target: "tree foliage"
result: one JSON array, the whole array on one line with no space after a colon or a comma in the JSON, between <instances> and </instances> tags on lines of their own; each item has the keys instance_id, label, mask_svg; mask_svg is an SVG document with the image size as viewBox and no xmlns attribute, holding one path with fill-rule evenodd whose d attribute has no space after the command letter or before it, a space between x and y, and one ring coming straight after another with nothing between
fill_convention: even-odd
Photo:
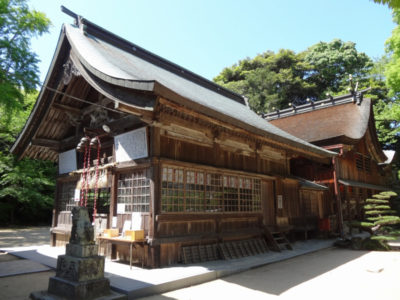
<instances>
[{"instance_id":1,"label":"tree foliage","mask_svg":"<svg viewBox=\"0 0 400 300\"><path fill-rule=\"evenodd\" d=\"M357 51L355 42L344 42L339 39L335 39L330 42L320 42L308 48L304 53L304 59L311 68L308 75L307 81L311 82L315 85L317 92L317 97L322 98L325 93L336 94L344 93L348 87L348 78L350 74L362 86L368 85L369 72L373 65L372 61L365 53Z\"/></svg>"},{"instance_id":2,"label":"tree foliage","mask_svg":"<svg viewBox=\"0 0 400 300\"><path fill-rule=\"evenodd\" d=\"M400 223L400 217L396 215L396 211L391 209L391 201L398 195L394 192L390 191L386 191L373 196L365 201L365 205L363 207L365 216L365 220L361 221L353 221L351 225L354 227L359 227L371 233L371 239L376 240L382 242L396 239L392 235L393 231L394 233L392 226Z\"/></svg>"},{"instance_id":3,"label":"tree foliage","mask_svg":"<svg viewBox=\"0 0 400 300\"><path fill-rule=\"evenodd\" d=\"M374 111L376 122L378 137L384 148L399 151L400 149L400 68L400 16L398 10L394 10L394 21L398 24L393 31L391 36L386 42L386 55L376 61L371 72L370 80L372 89L372 98L374 101Z\"/></svg>"},{"instance_id":4,"label":"tree foliage","mask_svg":"<svg viewBox=\"0 0 400 300\"><path fill-rule=\"evenodd\" d=\"M30 10L25 0L0 0L0 105L6 107L8 112L11 110L20 109L24 99L23 91L28 93L34 91L39 82L38 61L37 55L30 50L30 41L32 37L36 37L48 31L50 23L49 19L41 12Z\"/></svg>"},{"instance_id":5,"label":"tree foliage","mask_svg":"<svg viewBox=\"0 0 400 300\"><path fill-rule=\"evenodd\" d=\"M299 55L290 50L281 50L277 53L269 51L257 56L253 59L248 58L229 68L225 68L214 80L218 83L231 89L248 97L250 106L254 110L260 112L273 109L273 107L280 108L287 105L291 101L305 99L310 91L315 87L303 80L308 69L305 62L301 59Z\"/></svg>"},{"instance_id":6,"label":"tree foliage","mask_svg":"<svg viewBox=\"0 0 400 300\"><path fill-rule=\"evenodd\" d=\"M283 49L276 53L269 51L259 55L252 59L248 58L240 61L231 67L225 69L214 79L217 83L244 95L249 98L250 107L257 112L265 112L275 109L280 109L288 106L290 102L304 103L308 97L313 100L325 98L327 93L335 94L343 92L348 88L348 77L350 73L362 85L368 85L368 74L373 65L371 59L365 54L356 50L354 43L336 39L330 42L320 42L297 54L293 51Z\"/></svg>"},{"instance_id":7,"label":"tree foliage","mask_svg":"<svg viewBox=\"0 0 400 300\"><path fill-rule=\"evenodd\" d=\"M37 93L26 95L24 102L24 109L17 112L10 117L9 121L4 118L0 119L0 224L11 224L26 223L34 224L46 222L48 223L51 218L52 207L54 196L56 168L52 162L29 159L17 160L9 151L17 135L22 129L36 99ZM0 113L4 113L4 108L0 108Z\"/></svg>"},{"instance_id":8,"label":"tree foliage","mask_svg":"<svg viewBox=\"0 0 400 300\"><path fill-rule=\"evenodd\" d=\"M393 9L398 8L400 8L400 0L373 0L374 2L379 4L388 5L388 7L389 7Z\"/></svg>"},{"instance_id":9,"label":"tree foliage","mask_svg":"<svg viewBox=\"0 0 400 300\"><path fill-rule=\"evenodd\" d=\"M10 154L10 149L17 135L21 130L31 110L37 95L36 88L39 82L38 61L37 55L30 50L30 39L47 32L50 22L43 13L34 10L30 10L25 0L0 0L0 223L5 224L48 222L50 220L55 186L55 168L53 163L28 159L19 160Z\"/></svg>"}]
</instances>

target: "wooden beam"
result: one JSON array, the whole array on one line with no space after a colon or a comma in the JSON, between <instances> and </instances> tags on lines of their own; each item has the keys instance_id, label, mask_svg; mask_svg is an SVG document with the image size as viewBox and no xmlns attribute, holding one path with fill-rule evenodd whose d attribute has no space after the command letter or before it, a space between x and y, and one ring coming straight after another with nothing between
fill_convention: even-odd
<instances>
[{"instance_id":1,"label":"wooden beam","mask_svg":"<svg viewBox=\"0 0 400 300\"><path fill-rule=\"evenodd\" d=\"M228 169L221 167L217 167L205 165L194 163L184 162L167 158L159 158L161 159L159 161L163 164L175 166L180 166L184 168L186 167L189 168L198 168L206 171L208 170L212 172L219 173L230 174L238 176L239 175L255 177L263 179L275 179L276 177L275 175L271 175L255 173L252 172L236 170Z\"/></svg>"},{"instance_id":2,"label":"wooden beam","mask_svg":"<svg viewBox=\"0 0 400 300\"><path fill-rule=\"evenodd\" d=\"M43 138L36 138L31 140L31 145L43 147L52 149L58 151L60 147L60 142L56 140L47 139Z\"/></svg>"},{"instance_id":3,"label":"wooden beam","mask_svg":"<svg viewBox=\"0 0 400 300\"><path fill-rule=\"evenodd\" d=\"M53 103L52 108L57 110L70 113L76 115L81 115L81 113L82 113L80 109L66 105L57 103Z\"/></svg>"},{"instance_id":4,"label":"wooden beam","mask_svg":"<svg viewBox=\"0 0 400 300\"><path fill-rule=\"evenodd\" d=\"M220 120L207 116L206 115L192 110L183 106L170 101L164 98L160 97L159 99L159 103L176 111L182 114L193 116L193 117L208 123L224 128L224 129L243 136L247 136L249 140L250 139L261 142L261 143L277 149L282 148L286 150L290 150L298 154L301 154L311 158L313 160L328 162L332 159L321 153L318 153L301 148L299 146L291 145L285 142L277 141L272 137L265 136L254 133L247 130Z\"/></svg>"}]
</instances>

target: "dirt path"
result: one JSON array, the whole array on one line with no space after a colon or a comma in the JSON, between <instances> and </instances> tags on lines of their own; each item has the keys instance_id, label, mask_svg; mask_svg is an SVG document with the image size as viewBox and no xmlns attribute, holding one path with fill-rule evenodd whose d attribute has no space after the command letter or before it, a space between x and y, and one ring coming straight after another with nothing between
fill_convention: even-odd
<instances>
[{"instance_id":1,"label":"dirt path","mask_svg":"<svg viewBox=\"0 0 400 300\"><path fill-rule=\"evenodd\" d=\"M38 227L16 228L0 228L0 248L20 247L36 245L40 245L49 244L50 240L50 227L45 226L43 227Z\"/></svg>"}]
</instances>

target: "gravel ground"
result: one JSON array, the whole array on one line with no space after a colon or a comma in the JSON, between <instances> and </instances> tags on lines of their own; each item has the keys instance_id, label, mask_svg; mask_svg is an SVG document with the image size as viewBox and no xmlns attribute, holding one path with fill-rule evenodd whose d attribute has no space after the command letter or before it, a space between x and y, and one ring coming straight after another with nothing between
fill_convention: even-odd
<instances>
[{"instance_id":1,"label":"gravel ground","mask_svg":"<svg viewBox=\"0 0 400 300\"><path fill-rule=\"evenodd\" d=\"M4 277L0 278L0 299L9 300L22 300L29 299L29 295L32 291L43 290L47 289L49 277L56 275L54 271L47 271L32 274L28 274ZM0 228L0 248L21 247L28 246L49 244L50 238L50 227L30 227L26 228ZM4 252L0 252L0 269L2 262L7 262L15 260L19 260L19 258Z\"/></svg>"},{"instance_id":2,"label":"gravel ground","mask_svg":"<svg viewBox=\"0 0 400 300\"><path fill-rule=\"evenodd\" d=\"M372 252L330 248L258 268L195 286L141 299L148 300L179 299L183 300L224 299L287 299L328 300L333 299L394 300L400 300L400 252Z\"/></svg>"},{"instance_id":3,"label":"gravel ground","mask_svg":"<svg viewBox=\"0 0 400 300\"><path fill-rule=\"evenodd\" d=\"M231 299L287 299L328 300L332 299L395 300L400 300L400 285L397 280L400 276L400 252L378 252L358 251L330 248L251 270L206 283L162 294L144 298L141 300L172 299ZM0 278L0 299L9 300L29 299L30 292L47 289L49 277L54 275L55 271L47 271L30 274L4 277ZM49 244L49 227L0 229L0 248ZM0 252L0 268L2 262L6 262L19 259L11 255Z\"/></svg>"}]
</instances>

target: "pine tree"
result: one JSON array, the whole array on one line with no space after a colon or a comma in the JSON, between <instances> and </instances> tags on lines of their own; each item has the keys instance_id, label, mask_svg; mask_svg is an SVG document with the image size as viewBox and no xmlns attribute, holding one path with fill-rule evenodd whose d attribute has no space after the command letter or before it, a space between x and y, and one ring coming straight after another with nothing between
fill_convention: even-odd
<instances>
[{"instance_id":1,"label":"pine tree","mask_svg":"<svg viewBox=\"0 0 400 300\"><path fill-rule=\"evenodd\" d=\"M380 249L388 249L388 246L384 243L390 240L396 240L392 233L393 233L393 229L391 226L396 224L400 224L400 217L396 215L396 211L391 208L391 198L397 196L396 192L386 191L375 195L370 198L366 199L364 207L365 221L356 221L351 224L352 226L361 228L369 232L372 235L364 245L369 245L363 248L370 248L374 241L379 242L380 246Z\"/></svg>"}]
</instances>

